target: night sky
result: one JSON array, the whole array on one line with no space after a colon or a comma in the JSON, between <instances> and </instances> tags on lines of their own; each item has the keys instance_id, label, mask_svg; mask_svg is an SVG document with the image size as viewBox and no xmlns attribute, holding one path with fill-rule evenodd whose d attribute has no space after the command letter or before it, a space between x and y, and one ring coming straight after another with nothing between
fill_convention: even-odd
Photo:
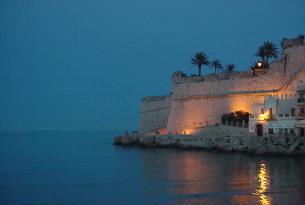
<instances>
[{"instance_id":1,"label":"night sky","mask_svg":"<svg viewBox=\"0 0 305 205\"><path fill-rule=\"evenodd\" d=\"M168 95L171 88L170 78L173 71L181 70L189 74L198 72L195 68L191 68L189 59L197 51L205 51L210 59L219 58L223 64L234 63L238 70L246 70L255 59L254 54L259 44L266 40L273 41L279 46L282 38L291 38L305 33L305 0L210 0L89 0L0 0L0 130L48 129L116 129L137 128L140 108L140 97L150 95ZM204 68L205 73L211 72L212 68Z\"/></svg>"}]
</instances>

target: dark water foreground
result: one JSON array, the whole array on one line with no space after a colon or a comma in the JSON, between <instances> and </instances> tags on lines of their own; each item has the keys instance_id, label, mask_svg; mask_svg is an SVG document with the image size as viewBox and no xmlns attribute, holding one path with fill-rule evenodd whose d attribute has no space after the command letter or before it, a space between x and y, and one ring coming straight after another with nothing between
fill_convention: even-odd
<instances>
[{"instance_id":1,"label":"dark water foreground","mask_svg":"<svg viewBox=\"0 0 305 205\"><path fill-rule=\"evenodd\" d=\"M112 137L120 133L112 132L90 131L31 131L26 132L0 132L0 205L30 204L38 205L111 204L231 204L261 204L265 205L274 204L305 204L305 159L301 157L281 157L253 156L235 153L223 153L183 150L150 148L144 149L112 146Z\"/></svg>"}]
</instances>

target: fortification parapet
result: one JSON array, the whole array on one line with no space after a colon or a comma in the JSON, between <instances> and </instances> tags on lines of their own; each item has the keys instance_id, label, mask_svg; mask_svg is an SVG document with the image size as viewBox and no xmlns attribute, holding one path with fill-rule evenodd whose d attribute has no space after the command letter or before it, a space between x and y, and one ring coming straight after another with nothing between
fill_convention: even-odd
<instances>
[{"instance_id":1,"label":"fortification parapet","mask_svg":"<svg viewBox=\"0 0 305 205\"><path fill-rule=\"evenodd\" d=\"M173 73L172 76L172 83L174 84L179 83L183 83L184 79L188 76L183 72L181 71L177 71Z\"/></svg>"},{"instance_id":2,"label":"fortification parapet","mask_svg":"<svg viewBox=\"0 0 305 205\"><path fill-rule=\"evenodd\" d=\"M283 39L281 45L283 49L284 49L296 46L305 45L305 40L304 35L301 35L296 38L290 39Z\"/></svg>"},{"instance_id":3,"label":"fortification parapet","mask_svg":"<svg viewBox=\"0 0 305 205\"><path fill-rule=\"evenodd\" d=\"M142 97L142 101L150 102L153 101L160 101L164 100L170 96L144 96L146 97Z\"/></svg>"},{"instance_id":4,"label":"fortification parapet","mask_svg":"<svg viewBox=\"0 0 305 205\"><path fill-rule=\"evenodd\" d=\"M171 96L150 96L148 97L143 97L141 102L140 121L139 133L154 133L161 129L164 130L166 129L167 125L168 118L171 105Z\"/></svg>"},{"instance_id":5,"label":"fortification parapet","mask_svg":"<svg viewBox=\"0 0 305 205\"><path fill-rule=\"evenodd\" d=\"M249 70L242 71L226 72L222 72L215 74L210 74L202 76L192 75L193 76L188 76L184 73L180 71L176 72L173 73L172 78L172 82L175 87L175 84L198 83L202 83L217 82L221 84L223 82L235 80L242 80L244 79L249 80L254 79L261 75L257 74L253 74L253 70L247 69ZM266 70L265 74L271 74L273 75L279 72L283 73L284 67L280 64L283 64L283 60L281 59L282 60L270 62L269 69Z\"/></svg>"},{"instance_id":6,"label":"fortification parapet","mask_svg":"<svg viewBox=\"0 0 305 205\"><path fill-rule=\"evenodd\" d=\"M305 67L305 46L298 46L285 49L284 53L279 60L276 60L270 63L268 68L264 74L254 75L251 70L228 73L224 72L216 74L212 74L204 76L187 76L180 71L173 74L173 97L175 98L179 97L204 96L210 97L217 96L229 95L233 93L247 94L255 92L272 92L278 89L293 76Z\"/></svg>"},{"instance_id":7,"label":"fortification parapet","mask_svg":"<svg viewBox=\"0 0 305 205\"><path fill-rule=\"evenodd\" d=\"M251 71L244 71L238 72L240 71L236 71L234 72L228 73L224 72L215 74L211 74L203 76L191 75L193 76L186 76L186 75L179 77L175 77L175 72L173 75L173 84L193 83L199 83L203 82L216 81L234 79L250 77L254 77Z\"/></svg>"}]
</instances>

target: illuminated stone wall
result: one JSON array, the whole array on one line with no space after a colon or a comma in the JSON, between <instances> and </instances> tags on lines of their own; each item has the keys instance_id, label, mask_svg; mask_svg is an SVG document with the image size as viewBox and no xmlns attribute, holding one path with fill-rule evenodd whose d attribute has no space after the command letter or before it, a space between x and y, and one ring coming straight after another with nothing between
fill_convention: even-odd
<instances>
[{"instance_id":1,"label":"illuminated stone wall","mask_svg":"<svg viewBox=\"0 0 305 205\"><path fill-rule=\"evenodd\" d=\"M254 104L264 102L264 98L268 96L276 96L283 99L290 98L296 98L296 90L299 85L305 84L305 45L285 49L282 54L280 60L271 63L267 74L259 76L253 76L250 71L228 74L213 75L205 76L203 79L198 77L185 77L179 72L174 73L172 78L173 88L172 104L167 127L168 131L174 133L181 133L203 127L220 123L222 114L240 110L251 112Z\"/></svg>"},{"instance_id":2,"label":"illuminated stone wall","mask_svg":"<svg viewBox=\"0 0 305 205\"><path fill-rule=\"evenodd\" d=\"M220 123L221 115L224 113L242 110L251 112L253 103L259 102L263 102L265 96L261 95L251 95L247 96L243 95L236 95L238 96L222 97L211 98L183 99L185 100L177 99L173 100L167 128L169 132L176 133L174 132L182 133L186 130L194 131L198 128L216 124L216 123Z\"/></svg>"},{"instance_id":3,"label":"illuminated stone wall","mask_svg":"<svg viewBox=\"0 0 305 205\"><path fill-rule=\"evenodd\" d=\"M141 105L140 120L139 133L151 133L161 128L166 128L167 126L168 119L171 103L171 97L169 96L155 96L151 97L146 97L142 98Z\"/></svg>"},{"instance_id":4,"label":"illuminated stone wall","mask_svg":"<svg viewBox=\"0 0 305 205\"><path fill-rule=\"evenodd\" d=\"M215 75L189 77L184 76L182 72L175 72L172 77L172 96L148 97L142 99L139 132L144 133L154 132L157 129L166 127L169 132L176 133L189 133L199 128L220 123L221 114L241 110L251 112L254 104L263 103L265 96L276 96L283 99L292 98L296 98L296 90L298 86L305 85L305 45L297 45L299 46L289 47L283 50L280 59L271 63L269 68L266 74L259 76L253 76L251 71L237 72L229 74L222 73Z\"/></svg>"}]
</instances>

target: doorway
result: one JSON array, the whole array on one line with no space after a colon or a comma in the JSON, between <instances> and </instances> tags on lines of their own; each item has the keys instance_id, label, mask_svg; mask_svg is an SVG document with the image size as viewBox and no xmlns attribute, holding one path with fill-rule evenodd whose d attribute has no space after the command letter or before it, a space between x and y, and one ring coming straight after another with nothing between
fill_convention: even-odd
<instances>
[{"instance_id":1,"label":"doorway","mask_svg":"<svg viewBox=\"0 0 305 205\"><path fill-rule=\"evenodd\" d=\"M304 128L300 128L300 136L303 137L304 137L305 133L305 132Z\"/></svg>"},{"instance_id":2,"label":"doorway","mask_svg":"<svg viewBox=\"0 0 305 205\"><path fill-rule=\"evenodd\" d=\"M256 130L257 136L262 136L263 134L263 125L261 124L256 124Z\"/></svg>"}]
</instances>

